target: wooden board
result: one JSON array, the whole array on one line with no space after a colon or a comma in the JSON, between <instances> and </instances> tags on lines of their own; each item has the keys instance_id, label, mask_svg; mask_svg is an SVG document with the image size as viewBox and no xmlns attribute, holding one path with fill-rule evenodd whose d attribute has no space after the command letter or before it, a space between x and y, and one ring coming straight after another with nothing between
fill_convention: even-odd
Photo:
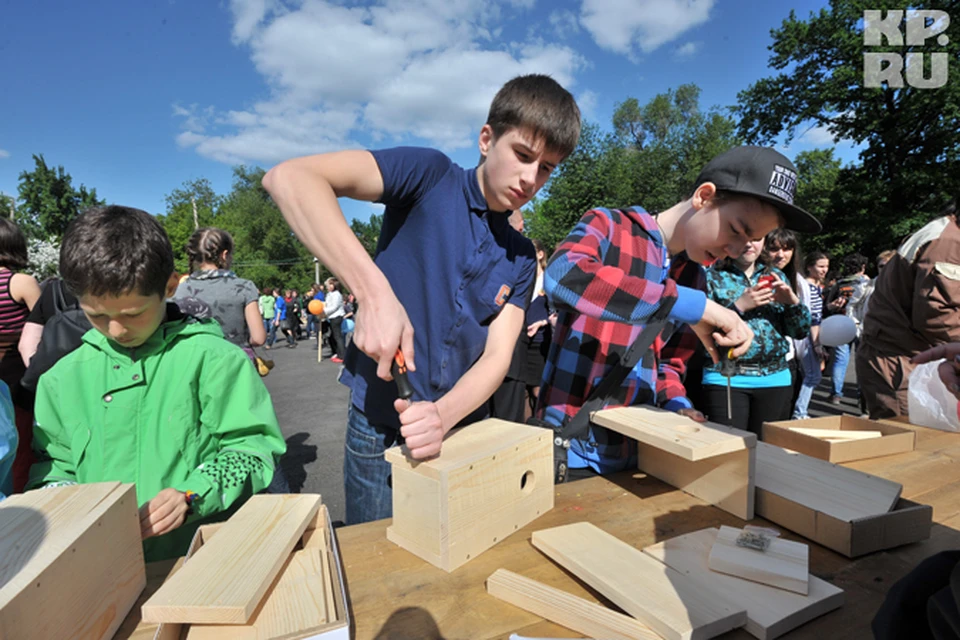
<instances>
[{"instance_id":1,"label":"wooden board","mask_svg":"<svg viewBox=\"0 0 960 640\"><path fill-rule=\"evenodd\" d=\"M866 439L879 438L883 436L882 432L878 431L862 431L842 430L820 429L809 429L797 427L790 427L790 430L797 433L823 439L840 440L861 440Z\"/></svg>"},{"instance_id":2,"label":"wooden board","mask_svg":"<svg viewBox=\"0 0 960 640\"><path fill-rule=\"evenodd\" d=\"M757 441L755 434L712 423L700 423L679 414L652 407L633 406L602 410L591 414L591 421L638 441L668 452L690 461L696 461L727 453L754 447Z\"/></svg>"},{"instance_id":3,"label":"wooden board","mask_svg":"<svg viewBox=\"0 0 960 640\"><path fill-rule=\"evenodd\" d=\"M768 548L763 551L736 545L736 541L743 530L722 525L708 557L708 565L711 570L794 592L807 595L809 584L809 548L806 544L775 538L771 540Z\"/></svg>"},{"instance_id":4,"label":"wooden board","mask_svg":"<svg viewBox=\"0 0 960 640\"><path fill-rule=\"evenodd\" d=\"M114 636L112 640L162 640L156 637L159 624L142 622L140 616L140 608L166 580L182 567L185 558L181 557L174 560L159 561L146 564L146 575L147 583L145 588L120 627ZM178 635L176 640L180 640Z\"/></svg>"},{"instance_id":5,"label":"wooden board","mask_svg":"<svg viewBox=\"0 0 960 640\"><path fill-rule=\"evenodd\" d=\"M746 623L746 612L721 595L712 592L674 570L591 524L582 522L534 532L532 538L533 545L542 552L668 640L696 640L710 638L741 626Z\"/></svg>"},{"instance_id":6,"label":"wooden board","mask_svg":"<svg viewBox=\"0 0 960 640\"><path fill-rule=\"evenodd\" d=\"M756 487L841 520L847 521L888 512L893 508L900 496L902 486L892 481L800 454L791 454L778 447L761 442L757 446Z\"/></svg>"},{"instance_id":7,"label":"wooden board","mask_svg":"<svg viewBox=\"0 0 960 640\"><path fill-rule=\"evenodd\" d=\"M11 497L0 503L0 572L3 582L0 592L0 638L22 640L57 638L110 639L121 625L146 584L136 493L133 485L111 482L42 489Z\"/></svg>"},{"instance_id":8,"label":"wooden board","mask_svg":"<svg viewBox=\"0 0 960 640\"><path fill-rule=\"evenodd\" d=\"M746 630L753 636L762 640L772 640L814 619L842 606L844 599L843 590L812 575L809 578L809 592L806 596L711 571L708 566L708 558L717 536L718 529L708 528L646 547L642 551L708 589L719 592L747 611Z\"/></svg>"},{"instance_id":9,"label":"wooden board","mask_svg":"<svg viewBox=\"0 0 960 640\"><path fill-rule=\"evenodd\" d=\"M247 625L211 625L193 624L187 627L186 640L268 640L301 634L304 630L322 626L329 622L326 608L324 570L320 549L313 548L294 552L289 556L277 578L271 586L258 609Z\"/></svg>"},{"instance_id":10,"label":"wooden board","mask_svg":"<svg viewBox=\"0 0 960 640\"><path fill-rule=\"evenodd\" d=\"M254 495L221 527L216 536L202 546L185 564L142 608L143 620L150 622L243 624L249 621L265 593L282 568L284 562L320 507L320 496L314 494Z\"/></svg>"},{"instance_id":11,"label":"wooden board","mask_svg":"<svg viewBox=\"0 0 960 640\"><path fill-rule=\"evenodd\" d=\"M691 461L649 445L638 443L638 468L644 472L722 509L746 521L753 520L755 508L755 479L756 451L754 447L717 456L698 461Z\"/></svg>"},{"instance_id":12,"label":"wooden board","mask_svg":"<svg viewBox=\"0 0 960 640\"><path fill-rule=\"evenodd\" d=\"M623 614L507 570L499 569L486 580L487 592L492 596L596 640L661 640L661 636L639 621Z\"/></svg>"}]
</instances>

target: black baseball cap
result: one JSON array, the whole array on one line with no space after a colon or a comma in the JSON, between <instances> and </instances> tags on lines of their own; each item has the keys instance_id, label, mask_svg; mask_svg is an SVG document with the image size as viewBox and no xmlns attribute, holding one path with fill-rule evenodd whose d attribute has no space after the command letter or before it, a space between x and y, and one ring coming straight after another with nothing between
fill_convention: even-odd
<instances>
[{"instance_id":1,"label":"black baseball cap","mask_svg":"<svg viewBox=\"0 0 960 640\"><path fill-rule=\"evenodd\" d=\"M749 195L769 203L779 210L785 220L785 228L802 233L819 233L823 226L814 216L793 204L798 178L796 166L775 149L756 146L740 146L732 149L712 159L700 172L695 187L707 182L714 183L719 190Z\"/></svg>"}]
</instances>

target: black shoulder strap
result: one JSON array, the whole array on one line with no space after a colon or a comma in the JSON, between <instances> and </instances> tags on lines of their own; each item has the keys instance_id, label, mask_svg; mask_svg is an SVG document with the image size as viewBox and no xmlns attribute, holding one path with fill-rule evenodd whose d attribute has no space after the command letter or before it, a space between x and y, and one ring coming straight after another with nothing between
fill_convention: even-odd
<instances>
[{"instance_id":1,"label":"black shoulder strap","mask_svg":"<svg viewBox=\"0 0 960 640\"><path fill-rule=\"evenodd\" d=\"M58 279L50 284L53 286L54 305L57 312L57 314L67 309L67 304L62 289L65 286L62 279Z\"/></svg>"},{"instance_id":2,"label":"black shoulder strap","mask_svg":"<svg viewBox=\"0 0 960 640\"><path fill-rule=\"evenodd\" d=\"M641 359L667 324L669 314L676 302L676 297L663 301L659 309L653 314L644 328L634 342L611 371L591 392L577 413L560 428L555 436L556 444L568 449L570 440L580 438L588 433L591 413L602 408L609 398Z\"/></svg>"}]
</instances>

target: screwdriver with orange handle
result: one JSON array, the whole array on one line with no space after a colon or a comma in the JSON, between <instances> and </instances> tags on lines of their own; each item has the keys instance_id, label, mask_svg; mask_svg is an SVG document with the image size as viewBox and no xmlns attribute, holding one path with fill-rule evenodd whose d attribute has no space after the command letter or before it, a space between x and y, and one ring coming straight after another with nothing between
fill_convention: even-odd
<instances>
[{"instance_id":1,"label":"screwdriver with orange handle","mask_svg":"<svg viewBox=\"0 0 960 640\"><path fill-rule=\"evenodd\" d=\"M720 371L721 375L725 376L727 381L727 414L728 422L732 422L732 414L731 379L736 373L736 369L734 353L734 348L726 349L719 349L720 365Z\"/></svg>"},{"instance_id":2,"label":"screwdriver with orange handle","mask_svg":"<svg viewBox=\"0 0 960 640\"><path fill-rule=\"evenodd\" d=\"M409 400L413 394L413 388L409 380L407 373L408 371L402 351L398 349L395 354L391 368L391 373L396 383L399 399Z\"/></svg>"}]
</instances>

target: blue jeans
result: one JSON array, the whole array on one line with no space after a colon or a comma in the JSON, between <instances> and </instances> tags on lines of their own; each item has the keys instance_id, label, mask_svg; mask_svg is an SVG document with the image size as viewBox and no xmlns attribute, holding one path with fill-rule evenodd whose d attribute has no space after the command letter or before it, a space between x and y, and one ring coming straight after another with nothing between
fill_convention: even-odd
<instances>
[{"instance_id":1,"label":"blue jeans","mask_svg":"<svg viewBox=\"0 0 960 640\"><path fill-rule=\"evenodd\" d=\"M832 376L833 394L837 396L842 396L843 392L844 382L850 358L851 348L851 343L840 345L835 348L834 361L832 369ZM856 344L856 339L852 344Z\"/></svg>"},{"instance_id":2,"label":"blue jeans","mask_svg":"<svg viewBox=\"0 0 960 640\"><path fill-rule=\"evenodd\" d=\"M346 524L350 525L392 517L391 465L384 459L384 450L397 444L399 434L394 428L371 425L364 414L350 402L348 414L344 461L344 481L346 508Z\"/></svg>"},{"instance_id":3,"label":"blue jeans","mask_svg":"<svg viewBox=\"0 0 960 640\"><path fill-rule=\"evenodd\" d=\"M808 418L808 407L814 390L820 382L822 377L819 360L809 338L803 343L801 365L804 377L802 385L797 398L792 418L799 419Z\"/></svg>"},{"instance_id":4,"label":"blue jeans","mask_svg":"<svg viewBox=\"0 0 960 640\"><path fill-rule=\"evenodd\" d=\"M269 319L264 319L265 327L267 334L266 346L273 346L276 340L276 326L274 326L274 319L273 318Z\"/></svg>"}]
</instances>

